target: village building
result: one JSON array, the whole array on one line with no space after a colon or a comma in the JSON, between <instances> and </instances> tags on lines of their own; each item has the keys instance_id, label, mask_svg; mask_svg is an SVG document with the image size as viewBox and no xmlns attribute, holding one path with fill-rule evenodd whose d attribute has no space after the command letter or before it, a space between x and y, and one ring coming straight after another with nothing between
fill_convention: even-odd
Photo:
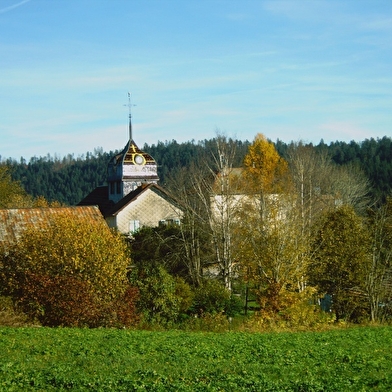
<instances>
[{"instance_id":1,"label":"village building","mask_svg":"<svg viewBox=\"0 0 392 392\"><path fill-rule=\"evenodd\" d=\"M167 192L161 187L154 183L143 183L127 194L116 203L109 198L110 186L102 186L95 189L80 202L79 205L95 205L99 208L109 227L118 229L123 234L129 235L136 231L144 226L151 227L155 227L161 225L180 224L182 212L178 202Z\"/></svg>"},{"instance_id":2,"label":"village building","mask_svg":"<svg viewBox=\"0 0 392 392\"><path fill-rule=\"evenodd\" d=\"M131 111L129 113L129 139L124 149L119 153L114 155L108 163L107 172L107 185L98 187L80 201L77 205L84 206L93 205L98 206L109 227L118 229L122 234L129 235L144 226L153 227L171 224L180 224L183 213L180 203L159 185L158 166L153 157L139 148L133 140Z\"/></svg>"},{"instance_id":3,"label":"village building","mask_svg":"<svg viewBox=\"0 0 392 392\"><path fill-rule=\"evenodd\" d=\"M0 247L2 251L6 251L11 246L17 243L23 232L29 227L44 228L50 226L52 219L57 216L66 216L73 220L77 217L82 217L88 223L92 223L107 226L97 206L75 206L73 207L53 207L31 208L0 209Z\"/></svg>"},{"instance_id":4,"label":"village building","mask_svg":"<svg viewBox=\"0 0 392 392\"><path fill-rule=\"evenodd\" d=\"M180 224L183 212L179 202L162 187L158 185L158 165L151 155L139 149L132 137L131 113L129 113L129 139L124 149L112 157L108 163L107 170L107 185L97 187L79 202L77 206L71 207L54 207L7 209L0 210L0 243L6 247L16 242L25 228L30 227L44 227L49 225L51 217L61 213L69 214L71 220L74 215L82 216L89 220L100 221L110 228L115 228L125 235L130 235L144 226L151 227L162 225Z\"/></svg>"}]
</instances>

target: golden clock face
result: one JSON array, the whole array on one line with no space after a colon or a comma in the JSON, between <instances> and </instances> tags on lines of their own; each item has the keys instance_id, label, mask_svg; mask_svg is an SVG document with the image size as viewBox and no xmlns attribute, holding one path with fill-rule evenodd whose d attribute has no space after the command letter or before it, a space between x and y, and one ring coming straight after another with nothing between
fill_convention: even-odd
<instances>
[{"instance_id":1,"label":"golden clock face","mask_svg":"<svg viewBox=\"0 0 392 392\"><path fill-rule=\"evenodd\" d=\"M134 157L134 163L138 165L140 165L144 164L144 157L142 155L138 154L137 153Z\"/></svg>"}]
</instances>

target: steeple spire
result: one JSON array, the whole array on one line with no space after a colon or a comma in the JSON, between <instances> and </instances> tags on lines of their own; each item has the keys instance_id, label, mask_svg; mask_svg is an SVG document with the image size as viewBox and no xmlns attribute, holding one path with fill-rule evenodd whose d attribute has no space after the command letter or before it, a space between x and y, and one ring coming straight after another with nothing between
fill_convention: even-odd
<instances>
[{"instance_id":1,"label":"steeple spire","mask_svg":"<svg viewBox=\"0 0 392 392\"><path fill-rule=\"evenodd\" d=\"M128 92L128 105L124 105L124 106L128 106L129 110L129 140L133 140L132 137L132 120L131 122L132 117L131 112L131 107L136 105L132 105L131 102L131 94L132 93Z\"/></svg>"}]
</instances>

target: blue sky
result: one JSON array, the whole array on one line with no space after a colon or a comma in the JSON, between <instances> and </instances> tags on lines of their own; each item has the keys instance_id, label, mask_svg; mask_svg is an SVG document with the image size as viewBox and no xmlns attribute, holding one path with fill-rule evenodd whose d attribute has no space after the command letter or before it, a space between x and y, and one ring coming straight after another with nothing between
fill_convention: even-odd
<instances>
[{"instance_id":1,"label":"blue sky","mask_svg":"<svg viewBox=\"0 0 392 392\"><path fill-rule=\"evenodd\" d=\"M105 151L123 148L128 139L128 92L132 92L132 116L134 141L140 146L168 140L184 141L210 139L219 131L242 140L252 140L258 132L272 140L318 142L362 140L392 135L392 1L332 0L323 1L191 0L0 0L0 154L2 158L28 159L33 156L83 154L100 146Z\"/></svg>"}]
</instances>

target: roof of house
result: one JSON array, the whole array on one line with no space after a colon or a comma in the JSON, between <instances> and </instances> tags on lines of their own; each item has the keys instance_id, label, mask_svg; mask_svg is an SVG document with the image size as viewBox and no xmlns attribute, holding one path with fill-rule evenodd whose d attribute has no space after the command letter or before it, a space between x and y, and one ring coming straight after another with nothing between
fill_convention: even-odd
<instances>
[{"instance_id":1,"label":"roof of house","mask_svg":"<svg viewBox=\"0 0 392 392\"><path fill-rule=\"evenodd\" d=\"M111 209L115 204L111 199L110 201L108 194L109 191L108 186L100 186L96 188L78 203L78 206L97 206L103 215L105 216L107 211Z\"/></svg>"},{"instance_id":2,"label":"roof of house","mask_svg":"<svg viewBox=\"0 0 392 392\"><path fill-rule=\"evenodd\" d=\"M128 194L104 213L105 217L117 215L121 210L134 201L141 195L148 190L150 190L158 194L162 197L178 207L181 208L178 201L171 196L168 192L158 185L153 183L145 184L140 186L133 191Z\"/></svg>"},{"instance_id":3,"label":"roof of house","mask_svg":"<svg viewBox=\"0 0 392 392\"><path fill-rule=\"evenodd\" d=\"M68 214L71 218L76 216L81 217L91 222L105 223L106 224L97 206L77 206L73 207L54 207L32 208L8 209L0 209L0 242L5 246L10 245L15 243L26 228L31 226L38 227L43 227L48 225L53 216L61 214Z\"/></svg>"},{"instance_id":4,"label":"roof of house","mask_svg":"<svg viewBox=\"0 0 392 392\"><path fill-rule=\"evenodd\" d=\"M98 206L104 217L113 216L117 215L121 210L131 203L148 190L150 190L158 194L179 208L181 208L180 203L164 189L158 185L153 183L147 183L149 184L144 184L132 191L116 203L109 200L108 193L108 186L103 186L95 189L81 201L78 205L94 205Z\"/></svg>"}]
</instances>

